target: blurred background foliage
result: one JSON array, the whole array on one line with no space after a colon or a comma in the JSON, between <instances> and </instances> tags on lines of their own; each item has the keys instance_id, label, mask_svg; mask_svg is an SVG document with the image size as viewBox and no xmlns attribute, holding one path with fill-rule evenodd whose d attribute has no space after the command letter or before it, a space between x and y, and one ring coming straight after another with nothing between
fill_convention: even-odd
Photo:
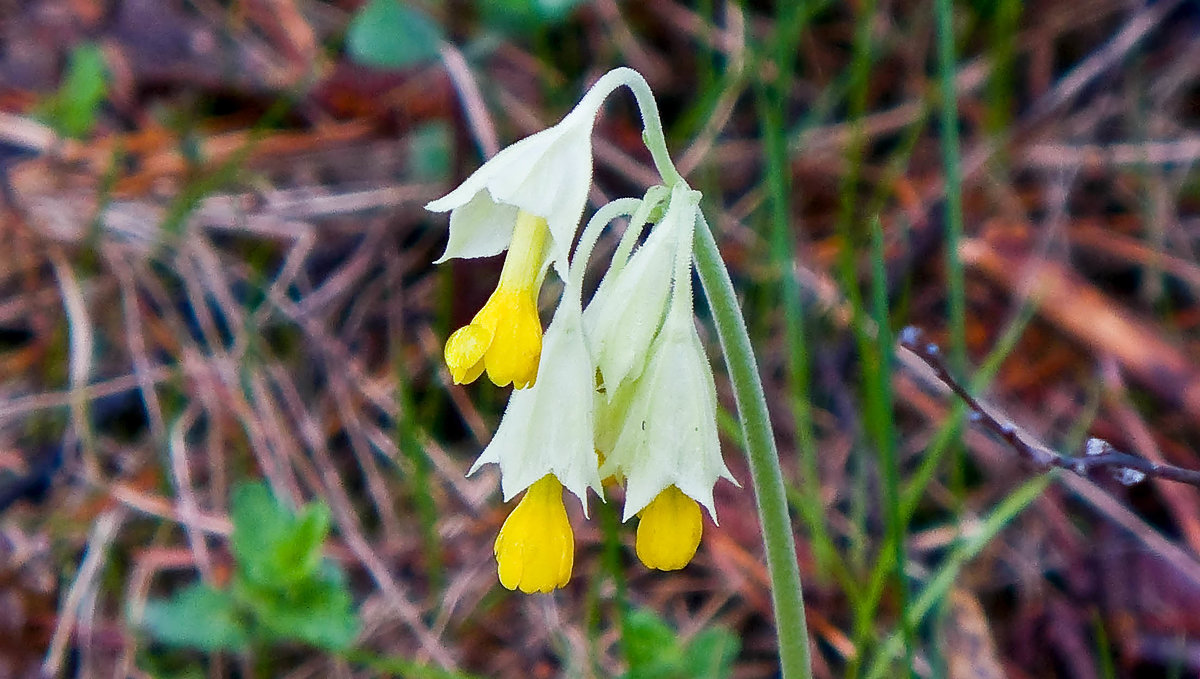
<instances>
[{"instance_id":1,"label":"blurred background foliage","mask_svg":"<svg viewBox=\"0 0 1200 679\"><path fill-rule=\"evenodd\" d=\"M903 326L921 327L962 381L1032 441L1074 455L1092 435L1138 456L1199 469L1200 413L1200 5L1183 0L770 2L566 0L403 2L396 0L0 0L0 565L0 675L207 677L497 676L768 677L777 674L769 592L751 492L718 486L719 526L708 522L698 558L681 573L646 572L632 555L633 530L602 505L588 522L572 507L578 549L572 583L554 596L521 596L498 587L490 548L505 514L492 472L462 476L499 421L507 391L488 386L453 387L440 360L441 342L487 298L500 262L431 265L445 244L445 219L422 209L499 148L558 120L598 74L621 64L640 69L658 94L676 160L698 190L742 296L774 418L794 513L817 677L1192 677L1200 670L1200 499L1189 486L1043 473L976 427L894 336ZM595 203L642 192L655 178L631 101L616 96L597 125ZM724 411L725 452L735 476L748 480L736 421Z\"/></svg>"}]
</instances>

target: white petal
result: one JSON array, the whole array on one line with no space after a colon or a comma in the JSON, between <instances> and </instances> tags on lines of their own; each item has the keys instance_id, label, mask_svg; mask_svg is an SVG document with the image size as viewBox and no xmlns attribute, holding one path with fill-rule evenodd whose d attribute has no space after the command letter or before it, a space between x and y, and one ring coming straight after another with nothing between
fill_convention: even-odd
<instances>
[{"instance_id":1,"label":"white petal","mask_svg":"<svg viewBox=\"0 0 1200 679\"><path fill-rule=\"evenodd\" d=\"M690 315L674 314L667 322L655 343L645 372L636 385L636 392L612 455L628 480L623 520L627 520L642 509L669 485L676 485L684 493L704 506L716 521L711 490L719 477L733 480L721 457L716 421L716 397L713 376Z\"/></svg>"},{"instance_id":2,"label":"white petal","mask_svg":"<svg viewBox=\"0 0 1200 679\"><path fill-rule=\"evenodd\" d=\"M432 212L443 212L455 209L464 205L470 201L480 192L490 187L492 183L508 174L530 164L540 157L542 152L557 136L557 126L541 131L507 146L477 169L461 184L445 196L430 202L425 207Z\"/></svg>"},{"instance_id":3,"label":"white petal","mask_svg":"<svg viewBox=\"0 0 1200 679\"><path fill-rule=\"evenodd\" d=\"M584 108L582 103L557 125L515 142L486 162L458 187L445 196L426 205L432 211L452 210L450 243L440 262L452 257L478 257L481 253L496 254L507 246L514 218L490 221L482 205L482 199L511 211L519 209L547 219L552 239L550 256L563 270L583 212L592 177L591 130L597 110ZM464 217L458 216L465 211L474 213ZM489 223L495 232L486 231ZM503 242L497 250L496 242Z\"/></svg>"},{"instance_id":4,"label":"white petal","mask_svg":"<svg viewBox=\"0 0 1200 679\"><path fill-rule=\"evenodd\" d=\"M455 208L451 213L448 242L445 252L434 264L440 264L452 258L471 258L492 256L504 251L510 243L516 220L517 208L513 206L494 202L486 189L477 193L469 202Z\"/></svg>"},{"instance_id":5,"label":"white petal","mask_svg":"<svg viewBox=\"0 0 1200 679\"><path fill-rule=\"evenodd\" d=\"M663 218L644 243L615 275L605 275L584 315L585 328L610 398L627 380L636 379L642 373L651 342L661 326L666 310L677 240L681 228L692 228L698 203L698 193L682 194L677 189Z\"/></svg>"},{"instance_id":6,"label":"white petal","mask_svg":"<svg viewBox=\"0 0 1200 679\"><path fill-rule=\"evenodd\" d=\"M599 494L601 489L593 440L594 416L593 407L594 367L583 339L581 312L576 304L564 299L545 334L537 381L528 389L514 390L495 436L472 467L470 473L485 463L494 462L500 464L502 490L506 502L548 473L553 473L564 486L578 497L587 513L586 490L590 487Z\"/></svg>"},{"instance_id":7,"label":"white petal","mask_svg":"<svg viewBox=\"0 0 1200 679\"><path fill-rule=\"evenodd\" d=\"M591 121L568 118L557 126L544 132L554 132L535 159L532 154L525 157L526 163L521 169L495 178L488 186L496 199L516 206L523 210L546 218L552 238L551 259L564 267L581 220L592 178L591 145Z\"/></svg>"}]
</instances>

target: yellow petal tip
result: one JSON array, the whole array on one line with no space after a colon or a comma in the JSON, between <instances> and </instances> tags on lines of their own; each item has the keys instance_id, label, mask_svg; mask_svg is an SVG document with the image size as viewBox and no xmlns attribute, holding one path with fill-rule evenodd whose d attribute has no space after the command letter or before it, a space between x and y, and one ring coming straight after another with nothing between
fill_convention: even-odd
<instances>
[{"instance_id":1,"label":"yellow petal tip","mask_svg":"<svg viewBox=\"0 0 1200 679\"><path fill-rule=\"evenodd\" d=\"M673 485L666 488L640 512L635 545L638 557L647 568L668 571L682 569L691 561L697 550L702 534L702 515L697 503Z\"/></svg>"},{"instance_id":2,"label":"yellow petal tip","mask_svg":"<svg viewBox=\"0 0 1200 679\"><path fill-rule=\"evenodd\" d=\"M444 351L444 358L455 384L469 384L479 377L484 368L484 356L492 341L493 333L485 327L473 323L457 330L447 340Z\"/></svg>"},{"instance_id":3,"label":"yellow petal tip","mask_svg":"<svg viewBox=\"0 0 1200 679\"><path fill-rule=\"evenodd\" d=\"M547 475L532 485L502 526L494 546L499 580L508 590L519 590L525 593L548 593L567 584L570 579L574 553L573 534L562 500L562 484L552 475Z\"/></svg>"}]
</instances>

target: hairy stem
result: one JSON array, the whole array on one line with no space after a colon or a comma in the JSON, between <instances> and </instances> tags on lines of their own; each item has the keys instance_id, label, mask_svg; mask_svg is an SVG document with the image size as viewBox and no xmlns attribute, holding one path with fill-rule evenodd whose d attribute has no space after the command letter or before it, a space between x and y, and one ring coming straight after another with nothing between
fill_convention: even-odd
<instances>
[{"instance_id":1,"label":"hairy stem","mask_svg":"<svg viewBox=\"0 0 1200 679\"><path fill-rule=\"evenodd\" d=\"M781 668L784 679L808 678L812 677L808 634L791 520L788 513L784 483L764 392L750 341L733 286L707 222L700 216L697 221L695 248L696 268L711 309L730 378L742 427L763 534L779 643Z\"/></svg>"},{"instance_id":2,"label":"hairy stem","mask_svg":"<svg viewBox=\"0 0 1200 679\"><path fill-rule=\"evenodd\" d=\"M785 488L764 392L750 340L736 294L712 233L702 214L697 211L696 238L693 245L697 272L709 303L733 388L751 472L763 534L778 638L782 679L812 679L808 636L802 590L791 520L788 512ZM666 186L670 188L685 182L670 158L659 113L652 93L644 79L632 69L617 69L621 82L633 91L644 122L643 139Z\"/></svg>"}]
</instances>

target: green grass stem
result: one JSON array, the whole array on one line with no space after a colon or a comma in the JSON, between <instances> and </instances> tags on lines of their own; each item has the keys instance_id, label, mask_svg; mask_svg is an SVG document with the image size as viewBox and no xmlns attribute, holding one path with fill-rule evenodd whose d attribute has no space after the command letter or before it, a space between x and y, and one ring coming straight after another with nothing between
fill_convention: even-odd
<instances>
[{"instance_id":1,"label":"green grass stem","mask_svg":"<svg viewBox=\"0 0 1200 679\"><path fill-rule=\"evenodd\" d=\"M957 92L955 83L956 57L953 0L934 0L936 27L938 75L940 94L940 132L945 181L945 202L944 206L945 234L944 238L949 336L949 366L961 374L966 367L965 295L964 268L958 253L963 231L962 192L960 146L958 127ZM956 498L963 497L965 482L965 450L958 444L951 469L951 488ZM961 432L962 406L956 406L952 420Z\"/></svg>"},{"instance_id":2,"label":"green grass stem","mask_svg":"<svg viewBox=\"0 0 1200 679\"><path fill-rule=\"evenodd\" d=\"M756 94L765 160L765 183L770 205L768 239L772 264L779 276L778 295L770 295L782 318L784 329L787 383L801 469L796 505L809 530L819 571L824 574L833 569L840 556L826 528L822 508L817 445L811 403L811 360L808 350L804 302L793 269L796 258L794 232L792 226L792 189L789 152L784 120L787 102L785 90L780 85L781 77L772 82L757 81ZM809 15L805 10L805 3L781 3L776 6L778 16L774 34L763 50L771 55L777 69L790 70L796 43L808 22Z\"/></svg>"},{"instance_id":3,"label":"green grass stem","mask_svg":"<svg viewBox=\"0 0 1200 679\"><path fill-rule=\"evenodd\" d=\"M945 597L964 566L978 555L1011 521L1040 496L1057 474L1049 473L1031 479L1019 487L1003 500L996 507L980 525L965 533L946 560L916 597L907 612L907 624L914 628L922 623L925 618ZM889 675L894 659L900 655L904 641L900 632L889 637L869 664L866 675L867 679L879 679Z\"/></svg>"},{"instance_id":4,"label":"green grass stem","mask_svg":"<svg viewBox=\"0 0 1200 679\"><path fill-rule=\"evenodd\" d=\"M880 553L878 560L889 563L896 585L906 663L910 676L915 674L912 655L914 643L913 628L908 622L907 611L910 599L905 571L907 560L904 536L907 532L907 522L900 513L899 493L900 473L897 451L897 434L894 417L894 397L892 387L893 359L893 338L890 322L883 230L879 220L876 216L871 222L871 250L873 267L872 286L873 312L876 329L876 341L875 350L877 371L867 388L868 393L875 394L868 424L873 432L880 459L883 481L883 499L886 529L891 550Z\"/></svg>"}]
</instances>

